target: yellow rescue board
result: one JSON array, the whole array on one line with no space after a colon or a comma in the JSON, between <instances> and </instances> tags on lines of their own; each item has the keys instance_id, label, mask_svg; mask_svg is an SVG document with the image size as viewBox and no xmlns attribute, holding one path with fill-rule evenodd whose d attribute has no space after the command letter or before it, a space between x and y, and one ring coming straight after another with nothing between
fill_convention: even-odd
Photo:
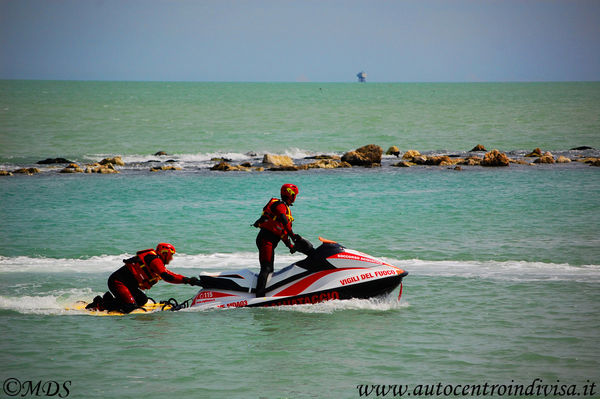
<instances>
[{"instance_id":1,"label":"yellow rescue board","mask_svg":"<svg viewBox=\"0 0 600 399\"><path fill-rule=\"evenodd\" d=\"M81 311L89 314L95 316L122 316L134 314L144 314L156 312L164 310L170 310L173 305L167 304L166 307L164 303L148 303L141 308L136 309L131 312L127 314L116 311L107 311L89 310L85 308L88 303L81 301L79 301L71 307L67 307L66 310L71 311Z\"/></svg>"}]
</instances>

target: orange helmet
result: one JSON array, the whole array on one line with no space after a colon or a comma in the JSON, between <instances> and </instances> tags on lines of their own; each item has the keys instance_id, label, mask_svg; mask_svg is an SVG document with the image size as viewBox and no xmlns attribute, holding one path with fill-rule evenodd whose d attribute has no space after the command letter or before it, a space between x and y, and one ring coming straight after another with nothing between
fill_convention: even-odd
<instances>
[{"instance_id":1,"label":"orange helmet","mask_svg":"<svg viewBox=\"0 0 600 399\"><path fill-rule=\"evenodd\" d=\"M166 243L159 243L156 248L156 251L158 255L163 261L166 265L167 264L172 260L174 252L175 254L176 252L175 248L172 244Z\"/></svg>"},{"instance_id":2,"label":"orange helmet","mask_svg":"<svg viewBox=\"0 0 600 399\"><path fill-rule=\"evenodd\" d=\"M293 184L284 184L281 188L281 199L289 205L293 204L294 201L299 192L299 190L297 186Z\"/></svg>"}]
</instances>

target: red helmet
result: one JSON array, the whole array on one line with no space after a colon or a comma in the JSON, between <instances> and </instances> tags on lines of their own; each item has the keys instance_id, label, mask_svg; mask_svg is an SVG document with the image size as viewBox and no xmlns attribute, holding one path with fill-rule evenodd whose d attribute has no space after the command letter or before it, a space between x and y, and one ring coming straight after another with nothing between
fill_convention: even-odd
<instances>
[{"instance_id":1,"label":"red helmet","mask_svg":"<svg viewBox=\"0 0 600 399\"><path fill-rule=\"evenodd\" d=\"M163 261L167 265L172 259L174 253L176 253L175 247L171 244L167 243L159 243L156 248L156 251L158 255Z\"/></svg>"},{"instance_id":2,"label":"red helmet","mask_svg":"<svg viewBox=\"0 0 600 399\"><path fill-rule=\"evenodd\" d=\"M299 192L299 190L297 186L293 184L284 184L281 188L281 199L289 205L293 204L294 201Z\"/></svg>"}]
</instances>

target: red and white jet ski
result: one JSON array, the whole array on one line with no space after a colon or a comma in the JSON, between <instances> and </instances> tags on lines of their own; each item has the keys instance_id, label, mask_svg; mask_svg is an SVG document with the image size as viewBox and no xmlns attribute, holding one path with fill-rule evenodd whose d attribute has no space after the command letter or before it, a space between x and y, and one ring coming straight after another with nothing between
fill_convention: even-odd
<instances>
[{"instance_id":1,"label":"red and white jet ski","mask_svg":"<svg viewBox=\"0 0 600 399\"><path fill-rule=\"evenodd\" d=\"M202 273L199 277L202 288L192 300L190 307L222 308L235 307L256 307L307 304L312 304L332 300L340 300L354 298L370 298L388 294L400 285L399 299L402 292L402 279L409 273L382 260L354 250L348 249L338 243L320 238L322 244L315 250L308 241L300 238L308 248L299 251L308 256L304 259L273 273L267 284L265 297L255 298L255 288L258 274L247 269L217 273ZM297 242L295 247L300 247Z\"/></svg>"}]
</instances>

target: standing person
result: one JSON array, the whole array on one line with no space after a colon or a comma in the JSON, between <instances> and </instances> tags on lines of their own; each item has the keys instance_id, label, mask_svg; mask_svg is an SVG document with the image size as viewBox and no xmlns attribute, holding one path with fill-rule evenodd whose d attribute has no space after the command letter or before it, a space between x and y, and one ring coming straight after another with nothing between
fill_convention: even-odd
<instances>
[{"instance_id":1,"label":"standing person","mask_svg":"<svg viewBox=\"0 0 600 399\"><path fill-rule=\"evenodd\" d=\"M92 303L87 305L85 309L96 310L117 310L128 314L135 309L146 304L148 298L142 290L149 289L162 279L169 283L178 284L200 285L200 280L194 277L189 278L172 272L165 268L170 263L176 251L173 245L166 243L159 243L155 249L149 249L138 251L135 257L123 260L125 264L111 275L108 280L109 291L102 297L97 296Z\"/></svg>"},{"instance_id":2,"label":"standing person","mask_svg":"<svg viewBox=\"0 0 600 399\"><path fill-rule=\"evenodd\" d=\"M280 187L281 199L271 198L264 208L261 216L253 225L260 229L256 239L256 244L259 251L260 270L256 287L256 297L261 297L265 296L265 290L268 278L274 269L274 252L280 240L288 247L291 253L295 253L295 247L291 240L295 241L298 236L293 233L292 228L293 219L290 208L293 204L299 192L298 187L293 184L285 184Z\"/></svg>"}]
</instances>

